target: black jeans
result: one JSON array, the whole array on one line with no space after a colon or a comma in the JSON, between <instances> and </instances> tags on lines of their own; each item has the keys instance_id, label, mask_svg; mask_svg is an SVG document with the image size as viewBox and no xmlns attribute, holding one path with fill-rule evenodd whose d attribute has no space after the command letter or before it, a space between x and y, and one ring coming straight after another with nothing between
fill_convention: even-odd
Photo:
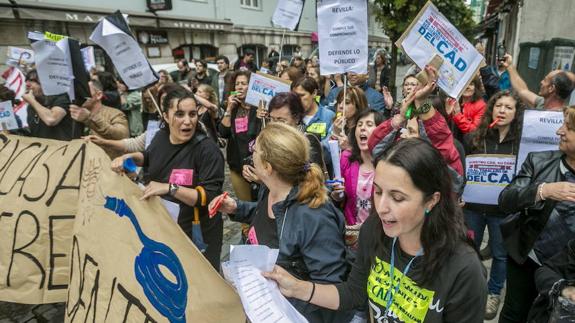
<instances>
[{"instance_id":1,"label":"black jeans","mask_svg":"<svg viewBox=\"0 0 575 323\"><path fill-rule=\"evenodd\" d=\"M519 264L509 257L507 258L507 274L506 293L503 307L500 316L499 323L523 323L527 321L528 314L533 302L538 294L535 284L534 277L535 272L540 266L528 257L524 264Z\"/></svg>"}]
</instances>

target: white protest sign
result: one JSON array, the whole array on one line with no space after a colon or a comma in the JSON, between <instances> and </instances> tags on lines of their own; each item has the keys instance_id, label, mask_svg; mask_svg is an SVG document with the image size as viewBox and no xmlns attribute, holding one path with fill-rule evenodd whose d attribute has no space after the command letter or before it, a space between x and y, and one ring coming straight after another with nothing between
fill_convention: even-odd
<instances>
[{"instance_id":1,"label":"white protest sign","mask_svg":"<svg viewBox=\"0 0 575 323\"><path fill-rule=\"evenodd\" d=\"M257 73L251 75L245 101L246 103L257 107L261 99L266 102L266 108L273 97L278 93L290 91L290 83L275 77L265 74Z\"/></svg>"},{"instance_id":2,"label":"white protest sign","mask_svg":"<svg viewBox=\"0 0 575 323\"><path fill-rule=\"evenodd\" d=\"M12 46L8 47L8 57L13 60L17 62L21 62L23 63L30 64L34 63L34 51L30 49L19 48L17 47L10 47Z\"/></svg>"},{"instance_id":3,"label":"white protest sign","mask_svg":"<svg viewBox=\"0 0 575 323\"><path fill-rule=\"evenodd\" d=\"M92 46L87 46L89 47L82 48L81 51L82 56L84 64L86 71L90 71L92 68L96 66L94 51L94 47Z\"/></svg>"},{"instance_id":4,"label":"white protest sign","mask_svg":"<svg viewBox=\"0 0 575 323\"><path fill-rule=\"evenodd\" d=\"M158 80L137 42L132 36L126 33L105 18L97 26L89 38L103 48L110 57L122 79L130 89L134 89L141 88Z\"/></svg>"},{"instance_id":5,"label":"white protest sign","mask_svg":"<svg viewBox=\"0 0 575 323\"><path fill-rule=\"evenodd\" d=\"M68 43L68 39L64 38L56 42L49 40L42 40L31 43L36 55L36 66L42 89L45 95L55 95L68 93L71 100L75 100L73 81L73 74Z\"/></svg>"},{"instance_id":6,"label":"white protest sign","mask_svg":"<svg viewBox=\"0 0 575 323\"><path fill-rule=\"evenodd\" d=\"M349 72L362 73L367 73L368 59L368 38L367 25L368 21L367 8L367 1L363 0L318 0L317 18L318 22L319 50L321 59L320 70L321 75L335 74Z\"/></svg>"},{"instance_id":7,"label":"white protest sign","mask_svg":"<svg viewBox=\"0 0 575 323\"><path fill-rule=\"evenodd\" d=\"M466 157L466 176L467 180L463 195L464 202L492 205L498 205L498 198L500 193L513 179L515 172L515 167L516 157L513 155L501 155L480 154L476 155L470 155Z\"/></svg>"},{"instance_id":8,"label":"white protest sign","mask_svg":"<svg viewBox=\"0 0 575 323\"><path fill-rule=\"evenodd\" d=\"M440 66L438 84L449 96L457 98L461 94L478 70L483 57L467 39L447 20L432 3L428 2L423 8L396 44L399 47L403 48L404 52L421 68L428 64L435 55L439 55L443 60L443 64Z\"/></svg>"},{"instance_id":9,"label":"white protest sign","mask_svg":"<svg viewBox=\"0 0 575 323\"><path fill-rule=\"evenodd\" d=\"M12 66L4 72L2 76L6 81L4 85L15 93L15 98L19 100L25 94L26 88L25 81L25 77L22 71L18 67Z\"/></svg>"},{"instance_id":10,"label":"white protest sign","mask_svg":"<svg viewBox=\"0 0 575 323\"><path fill-rule=\"evenodd\" d=\"M148 148L156 134L160 129L160 121L156 120L149 120L147 126L145 140L145 148Z\"/></svg>"},{"instance_id":11,"label":"white protest sign","mask_svg":"<svg viewBox=\"0 0 575 323\"><path fill-rule=\"evenodd\" d=\"M0 102L0 130L9 130L18 129L18 124L13 110L11 101L3 101L5 102Z\"/></svg>"},{"instance_id":12,"label":"white protest sign","mask_svg":"<svg viewBox=\"0 0 575 323\"><path fill-rule=\"evenodd\" d=\"M27 111L28 105L25 101L21 101L15 108L14 106L14 112L18 117L20 120L22 124L22 128L27 128L28 126L28 115Z\"/></svg>"},{"instance_id":13,"label":"white protest sign","mask_svg":"<svg viewBox=\"0 0 575 323\"><path fill-rule=\"evenodd\" d=\"M304 4L304 0L279 0L276 8L274 13L272 17L272 22L274 26L281 27L289 29L294 31L299 22Z\"/></svg>"},{"instance_id":14,"label":"white protest sign","mask_svg":"<svg viewBox=\"0 0 575 323\"><path fill-rule=\"evenodd\" d=\"M522 134L517 159L517 172L519 171L529 152L533 152L553 150L558 150L559 138L556 133L563 123L564 116L562 112L557 111L525 110L524 114Z\"/></svg>"}]
</instances>

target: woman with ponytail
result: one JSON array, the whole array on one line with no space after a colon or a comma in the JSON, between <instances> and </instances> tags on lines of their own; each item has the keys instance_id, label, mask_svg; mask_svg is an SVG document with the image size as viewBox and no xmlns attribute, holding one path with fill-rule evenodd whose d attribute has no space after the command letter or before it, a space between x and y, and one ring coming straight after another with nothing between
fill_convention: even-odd
<instances>
[{"instance_id":1,"label":"woman with ponytail","mask_svg":"<svg viewBox=\"0 0 575 323\"><path fill-rule=\"evenodd\" d=\"M247 242L279 249L277 264L300 279L310 280L322 284L338 283L345 279L347 269L345 260L344 235L344 219L342 214L329 200L327 191L323 183L323 172L319 166L309 162L310 154L309 142L301 132L290 126L278 123L270 123L260 134L256 140L253 158L256 174L263 183L257 202L240 201L227 197L223 200L220 210L230 215L232 220L250 224ZM311 322L347 322L350 316L340 312L321 308L300 300L290 299L291 303Z\"/></svg>"}]
</instances>

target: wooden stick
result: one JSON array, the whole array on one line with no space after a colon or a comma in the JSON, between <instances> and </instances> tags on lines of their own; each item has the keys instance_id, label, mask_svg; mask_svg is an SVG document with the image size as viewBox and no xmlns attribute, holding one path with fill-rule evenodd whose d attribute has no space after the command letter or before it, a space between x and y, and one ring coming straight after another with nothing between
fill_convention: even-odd
<instances>
[{"instance_id":1,"label":"wooden stick","mask_svg":"<svg viewBox=\"0 0 575 323\"><path fill-rule=\"evenodd\" d=\"M156 110L159 114L159 117L162 118L162 113L160 108L151 92L151 91L148 87L147 92L151 99Z\"/></svg>"}]
</instances>

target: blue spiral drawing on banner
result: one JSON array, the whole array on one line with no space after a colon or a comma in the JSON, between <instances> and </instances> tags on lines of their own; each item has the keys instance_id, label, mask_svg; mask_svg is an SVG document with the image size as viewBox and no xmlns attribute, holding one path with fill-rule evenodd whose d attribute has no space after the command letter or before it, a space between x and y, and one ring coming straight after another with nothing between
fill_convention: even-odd
<instances>
[{"instance_id":1,"label":"blue spiral drawing on banner","mask_svg":"<svg viewBox=\"0 0 575 323\"><path fill-rule=\"evenodd\" d=\"M136 279L142 287L147 298L152 305L164 316L172 323L182 323L186 321L185 316L185 311L187 303L187 294L188 286L186 276L182 266L176 254L167 245L150 239L143 232L133 212L124 200L107 196L106 199L105 208L110 210L121 217L125 216L129 218L133 225L143 245L141 252L135 259L135 271ZM176 283L169 280L160 270L161 265L165 267L175 276Z\"/></svg>"}]
</instances>

